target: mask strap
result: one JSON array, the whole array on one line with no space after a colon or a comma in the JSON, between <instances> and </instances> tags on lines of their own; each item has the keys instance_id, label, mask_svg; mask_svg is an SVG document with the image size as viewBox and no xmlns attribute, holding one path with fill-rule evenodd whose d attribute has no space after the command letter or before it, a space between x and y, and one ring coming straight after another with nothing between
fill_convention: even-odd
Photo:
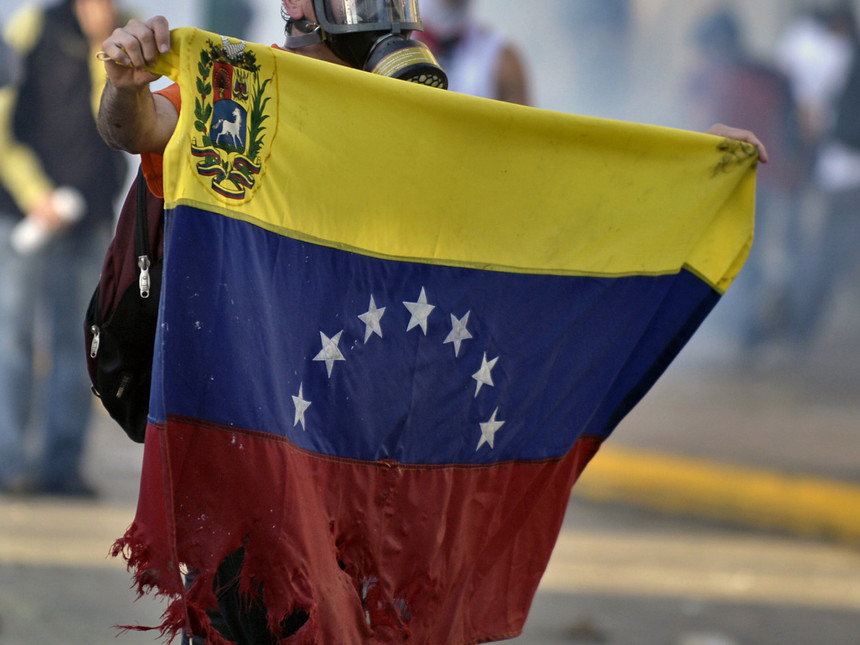
<instances>
[{"instance_id":1,"label":"mask strap","mask_svg":"<svg viewBox=\"0 0 860 645\"><path fill-rule=\"evenodd\" d=\"M286 36L284 46L287 49L296 49L320 43L324 41L322 30L319 24L303 19L294 21L281 4L281 15L286 20L285 31ZM293 35L293 26L302 33L299 35Z\"/></svg>"},{"instance_id":2,"label":"mask strap","mask_svg":"<svg viewBox=\"0 0 860 645\"><path fill-rule=\"evenodd\" d=\"M318 28L313 32L296 36L289 34L286 35L284 46L287 49L296 49L316 44L323 42L323 38L321 30Z\"/></svg>"},{"instance_id":3,"label":"mask strap","mask_svg":"<svg viewBox=\"0 0 860 645\"><path fill-rule=\"evenodd\" d=\"M286 37L284 45L285 49L296 49L311 45L317 44L323 41L322 31L319 24L305 19L295 20L290 16L283 3L280 6L280 13L282 18L285 22L284 32ZM292 35L293 27L296 27L298 31L302 32L301 35Z\"/></svg>"}]
</instances>

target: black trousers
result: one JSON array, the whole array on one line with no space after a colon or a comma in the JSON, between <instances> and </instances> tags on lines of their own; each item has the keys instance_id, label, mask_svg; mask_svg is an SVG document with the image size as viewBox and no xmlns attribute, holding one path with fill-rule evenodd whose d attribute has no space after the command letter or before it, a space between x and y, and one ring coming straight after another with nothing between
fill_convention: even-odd
<instances>
[{"instance_id":1,"label":"black trousers","mask_svg":"<svg viewBox=\"0 0 860 645\"><path fill-rule=\"evenodd\" d=\"M227 556L218 569L214 583L219 608L208 612L212 624L225 639L237 645L276 645L280 640L297 632L309 618L305 611L297 611L282 621L279 635L272 634L268 628L268 618L265 606L259 602L251 602L239 592L239 578L242 566L244 551L241 549ZM206 645L205 637L183 634L182 645ZM193 582L194 576L192 572L187 577L187 584Z\"/></svg>"}]
</instances>

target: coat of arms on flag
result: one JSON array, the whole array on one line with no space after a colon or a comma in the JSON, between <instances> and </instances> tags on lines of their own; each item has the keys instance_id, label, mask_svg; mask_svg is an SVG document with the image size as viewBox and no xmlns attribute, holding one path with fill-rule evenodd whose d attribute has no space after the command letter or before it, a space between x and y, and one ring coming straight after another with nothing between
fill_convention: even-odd
<instances>
[{"instance_id":1,"label":"coat of arms on flag","mask_svg":"<svg viewBox=\"0 0 860 645\"><path fill-rule=\"evenodd\" d=\"M206 49L200 49L197 67L194 124L198 137L192 149L194 156L199 158L196 168L199 175L211 178L211 190L229 199L241 201L255 187L270 146L271 134L266 132L265 121L269 118L272 108L268 103L277 96L270 86L274 76L263 77L254 53L243 41L233 42L222 35L220 44L209 39Z\"/></svg>"},{"instance_id":2,"label":"coat of arms on flag","mask_svg":"<svg viewBox=\"0 0 860 645\"><path fill-rule=\"evenodd\" d=\"M153 589L172 598L163 629L172 634L186 627L220 644L206 616L222 584L236 584L241 593L264 603L273 634L292 616L306 619L284 643L460 645L511 638L520 632L562 523L572 485L605 439L662 374L737 275L752 244L756 157L753 148L700 134L567 115L458 95L345 68L257 45L230 45L203 31L174 30L172 51L161 63L181 87L183 110L164 157L167 243L139 508L134 523L116 548L125 551L141 589ZM221 561L241 550L241 574L226 583L215 576ZM195 571L194 583L186 588L182 568Z\"/></svg>"}]
</instances>

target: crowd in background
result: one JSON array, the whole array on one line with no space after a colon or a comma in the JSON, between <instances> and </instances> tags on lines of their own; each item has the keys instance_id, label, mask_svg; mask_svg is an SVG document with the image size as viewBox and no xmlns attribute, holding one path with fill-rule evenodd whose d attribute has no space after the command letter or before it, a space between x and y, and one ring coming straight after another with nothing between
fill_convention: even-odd
<instances>
[{"instance_id":1,"label":"crowd in background","mask_svg":"<svg viewBox=\"0 0 860 645\"><path fill-rule=\"evenodd\" d=\"M697 48L697 66L685 97L693 129L715 121L741 123L757 132L767 144L773 162L760 169L757 195L756 238L750 257L722 307L723 316L742 366L760 367L764 351L780 350L792 363L809 359L840 297L857 295L855 248L860 240L860 68L858 64L858 26L851 3L835 3L801 12L788 23L769 56L754 54L748 42L749 29L731 8L723 7L706 16L692 35Z\"/></svg>"}]
</instances>

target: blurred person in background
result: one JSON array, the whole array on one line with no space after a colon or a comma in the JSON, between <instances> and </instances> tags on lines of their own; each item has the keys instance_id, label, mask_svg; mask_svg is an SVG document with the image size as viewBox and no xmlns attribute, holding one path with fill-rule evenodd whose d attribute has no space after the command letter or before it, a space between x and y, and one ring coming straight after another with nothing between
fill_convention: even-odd
<instances>
[{"instance_id":1,"label":"blurred person in background","mask_svg":"<svg viewBox=\"0 0 860 645\"><path fill-rule=\"evenodd\" d=\"M705 123L722 122L743 123L767 142L772 162L760 170L757 187L756 224L755 241L748 260L732 289L721 304L722 318L733 330L742 367L756 365L758 350L764 349L784 323L788 284L786 262L797 253L790 232L796 229L798 217L798 187L802 186L806 165L803 145L799 135L797 107L793 99L789 79L773 65L758 60L750 54L744 41L739 19L730 8L720 8L705 17L694 33L700 63L688 89L694 127L701 128Z\"/></svg>"},{"instance_id":2,"label":"blurred person in background","mask_svg":"<svg viewBox=\"0 0 860 645\"><path fill-rule=\"evenodd\" d=\"M836 104L845 86L857 40L857 27L852 6L846 1L833 6L813 8L798 15L788 26L778 40L775 50L775 62L789 78L795 100L798 106L799 122L804 139L811 147L816 147L831 133L835 120Z\"/></svg>"},{"instance_id":3,"label":"blurred person in background","mask_svg":"<svg viewBox=\"0 0 860 645\"><path fill-rule=\"evenodd\" d=\"M860 239L858 203L860 196L860 70L858 66L858 48L860 44L856 16L852 3L841 1L803 13L786 31L777 46L777 60L789 76L800 107L802 131L809 146L816 150L811 186L815 196L805 229L804 243L792 276L795 287L785 331L792 348L801 354L813 348L833 304L833 295L850 277Z\"/></svg>"},{"instance_id":4,"label":"blurred person in background","mask_svg":"<svg viewBox=\"0 0 860 645\"><path fill-rule=\"evenodd\" d=\"M803 353L813 348L820 335L822 326L833 309L834 297L842 286L851 286L856 294L860 291L853 280L860 262L858 251L860 247L860 47L856 47L852 65L844 90L836 105L835 119L831 133L822 143L816 166L816 181L824 197L824 206L818 234L807 257L798 268L796 295L788 332L795 349Z\"/></svg>"},{"instance_id":5,"label":"blurred person in background","mask_svg":"<svg viewBox=\"0 0 860 645\"><path fill-rule=\"evenodd\" d=\"M7 24L5 38L18 59L20 73L17 81L0 88L0 138L4 155L0 156L0 396L0 491L8 493L37 493L90 497L96 493L81 475L81 460L92 407L89 381L82 356L82 317L98 278L113 225L114 202L126 178L125 156L106 147L95 126L95 111L106 73L94 54L119 22L113 0L63 0L47 7L27 3ZM29 466L26 456L27 434L39 422L42 448L38 465Z\"/></svg>"},{"instance_id":6,"label":"blurred person in background","mask_svg":"<svg viewBox=\"0 0 860 645\"><path fill-rule=\"evenodd\" d=\"M415 32L414 37L428 45L447 74L450 91L526 105L531 104L530 92L523 60L511 43L500 33L475 21L472 0L420 0L419 5L425 32Z\"/></svg>"}]
</instances>

